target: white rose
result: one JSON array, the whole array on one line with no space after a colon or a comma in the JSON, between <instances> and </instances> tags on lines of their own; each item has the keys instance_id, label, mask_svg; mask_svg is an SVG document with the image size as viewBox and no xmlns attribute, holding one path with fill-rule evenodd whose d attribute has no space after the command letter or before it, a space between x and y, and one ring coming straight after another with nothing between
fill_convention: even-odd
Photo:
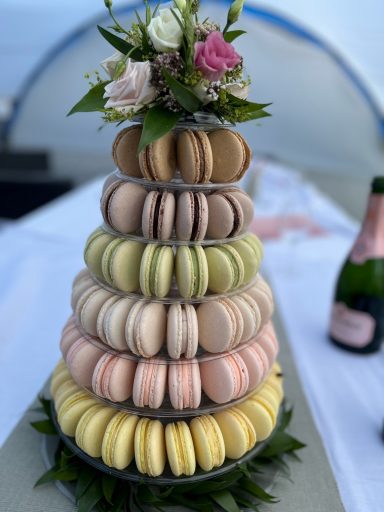
<instances>
[{"instance_id":1,"label":"white rose","mask_svg":"<svg viewBox=\"0 0 384 512\"><path fill-rule=\"evenodd\" d=\"M136 62L128 59L126 63L126 68L118 80L113 81L106 85L105 90L104 98L109 98L105 105L105 108L115 107L123 107L129 105L143 105L151 103L156 98L156 90L150 83L151 71L149 62Z\"/></svg>"},{"instance_id":2,"label":"white rose","mask_svg":"<svg viewBox=\"0 0 384 512\"><path fill-rule=\"evenodd\" d=\"M181 45L183 34L180 26L170 9L159 9L159 15L153 18L152 19L148 27L148 34L155 48L159 52L165 52L178 50Z\"/></svg>"},{"instance_id":3,"label":"white rose","mask_svg":"<svg viewBox=\"0 0 384 512\"><path fill-rule=\"evenodd\" d=\"M113 55L103 60L100 64L104 70L108 73L111 78L113 78L114 73L117 63L122 60L125 56L120 52L116 51Z\"/></svg>"},{"instance_id":4,"label":"white rose","mask_svg":"<svg viewBox=\"0 0 384 512\"><path fill-rule=\"evenodd\" d=\"M228 92L234 96L240 99L244 99L244 100L248 97L249 91L249 87L246 85L239 83L233 83L231 84L226 84L225 87Z\"/></svg>"}]
</instances>

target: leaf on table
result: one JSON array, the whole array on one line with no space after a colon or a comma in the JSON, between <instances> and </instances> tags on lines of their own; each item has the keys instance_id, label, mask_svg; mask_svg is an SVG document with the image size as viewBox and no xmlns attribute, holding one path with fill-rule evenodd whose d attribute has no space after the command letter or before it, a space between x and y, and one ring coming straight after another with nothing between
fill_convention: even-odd
<instances>
[{"instance_id":1,"label":"leaf on table","mask_svg":"<svg viewBox=\"0 0 384 512\"><path fill-rule=\"evenodd\" d=\"M113 494L116 488L117 484L117 479L111 475L105 474L102 477L102 486L103 494L108 503L112 504L112 502Z\"/></svg>"},{"instance_id":2,"label":"leaf on table","mask_svg":"<svg viewBox=\"0 0 384 512\"><path fill-rule=\"evenodd\" d=\"M99 479L98 479L93 482L79 499L77 503L78 507L78 512L91 512L92 510L101 499L103 496L103 491Z\"/></svg>"},{"instance_id":3,"label":"leaf on table","mask_svg":"<svg viewBox=\"0 0 384 512\"><path fill-rule=\"evenodd\" d=\"M54 425L50 419L45 419L47 420L43 420L32 422L30 423L33 428L39 432L44 434L51 435L56 435L57 433L56 429L55 429Z\"/></svg>"},{"instance_id":4,"label":"leaf on table","mask_svg":"<svg viewBox=\"0 0 384 512\"><path fill-rule=\"evenodd\" d=\"M220 491L210 493L210 496L214 502L216 502L224 511L229 512L241 512L235 500L230 491L226 490L222 490Z\"/></svg>"}]
</instances>

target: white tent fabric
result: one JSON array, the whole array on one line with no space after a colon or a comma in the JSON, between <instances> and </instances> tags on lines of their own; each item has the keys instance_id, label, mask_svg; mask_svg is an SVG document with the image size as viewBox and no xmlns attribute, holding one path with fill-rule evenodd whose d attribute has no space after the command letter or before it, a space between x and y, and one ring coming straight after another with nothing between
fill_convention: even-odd
<instances>
[{"instance_id":1,"label":"white tent fabric","mask_svg":"<svg viewBox=\"0 0 384 512\"><path fill-rule=\"evenodd\" d=\"M254 149L260 153L267 153L300 167L331 172L373 175L382 172L384 161L382 138L383 103L377 92L380 88L379 73L368 84L326 40L319 37L307 27L315 25L314 10L297 1L282 2L270 0L266 8L253 3L246 4L241 24L248 32L247 36L239 39L237 45L244 56L248 71L253 79L252 98L261 101L273 100L271 110L275 117L262 121L262 130L251 122L241 127ZM10 128L10 143L17 147L44 147L54 151L81 155L88 154L98 158L109 153L115 127L108 127L97 133L100 124L99 115L79 115L66 119L65 114L73 103L86 91L87 85L83 73L97 68L99 61L111 51L95 29L93 20L68 37L45 58L21 94L19 108ZM228 3L224 1L203 1L203 14L224 21ZM132 21L132 7L142 6L140 2L123 7L123 21ZM297 20L302 10L307 26L285 15L283 11L294 11ZM329 28L330 10L322 8L324 26ZM83 169L88 163L91 171L94 164L94 158L84 158L81 165ZM83 17L88 1L75 8ZM338 20L341 16L340 4L334 16ZM316 31L320 32L323 24L317 22ZM108 18L97 20L108 25ZM354 23L358 19L355 11ZM68 174L68 161L65 170Z\"/></svg>"}]
</instances>

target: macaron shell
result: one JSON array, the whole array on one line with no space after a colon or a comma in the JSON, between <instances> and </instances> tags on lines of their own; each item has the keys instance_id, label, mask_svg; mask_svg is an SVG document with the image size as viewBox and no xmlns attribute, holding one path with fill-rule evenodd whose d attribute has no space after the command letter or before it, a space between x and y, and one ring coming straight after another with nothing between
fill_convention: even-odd
<instances>
[{"instance_id":1,"label":"macaron shell","mask_svg":"<svg viewBox=\"0 0 384 512\"><path fill-rule=\"evenodd\" d=\"M56 394L59 387L64 383L72 380L70 373L64 362L61 359L60 364L62 361L63 365L60 365L60 368L56 369L55 370L52 376L50 384L50 392L51 396L55 399Z\"/></svg>"},{"instance_id":2,"label":"macaron shell","mask_svg":"<svg viewBox=\"0 0 384 512\"><path fill-rule=\"evenodd\" d=\"M224 440L219 426L214 418L208 415L194 417L189 425L193 441L197 464L204 470L209 471L215 467L219 467L223 464L225 457L225 449Z\"/></svg>"},{"instance_id":3,"label":"macaron shell","mask_svg":"<svg viewBox=\"0 0 384 512\"><path fill-rule=\"evenodd\" d=\"M97 319L101 309L103 305L106 301L112 297L112 293L108 291L98 287L93 293L89 295L86 301L82 306L80 311L77 311L80 323L85 331L90 335L97 336Z\"/></svg>"},{"instance_id":4,"label":"macaron shell","mask_svg":"<svg viewBox=\"0 0 384 512\"><path fill-rule=\"evenodd\" d=\"M234 343L236 335L236 323L238 319L235 315L232 309L229 308L225 302L218 300L201 303L197 309L197 316L199 328L199 343L206 351L213 353L223 352L230 349Z\"/></svg>"},{"instance_id":5,"label":"macaron shell","mask_svg":"<svg viewBox=\"0 0 384 512\"><path fill-rule=\"evenodd\" d=\"M155 244L148 244L143 254L140 267L140 287L144 295L149 297L153 295L157 297L162 298L166 296L170 289L173 275L174 259L172 248L168 246L162 246Z\"/></svg>"},{"instance_id":6,"label":"macaron shell","mask_svg":"<svg viewBox=\"0 0 384 512\"><path fill-rule=\"evenodd\" d=\"M137 366L134 379L132 396L134 404L138 407L143 407L148 406L153 409L156 409L160 407L164 399L167 383L167 365L165 361L159 358L152 358L145 360L140 360Z\"/></svg>"},{"instance_id":7,"label":"macaron shell","mask_svg":"<svg viewBox=\"0 0 384 512\"><path fill-rule=\"evenodd\" d=\"M175 139L172 132L170 132L148 145L139 155L139 163L141 171L144 177L149 180L168 182L173 178L176 170L176 152Z\"/></svg>"},{"instance_id":8,"label":"macaron shell","mask_svg":"<svg viewBox=\"0 0 384 512\"><path fill-rule=\"evenodd\" d=\"M249 376L249 390L254 390L262 381L268 371L268 367L264 366L268 363L259 350L254 350L254 342L252 345L248 345L241 348L238 353L243 360L247 368Z\"/></svg>"},{"instance_id":9,"label":"macaron shell","mask_svg":"<svg viewBox=\"0 0 384 512\"><path fill-rule=\"evenodd\" d=\"M260 261L255 255L255 253L252 247L245 239L235 241L230 244L239 254L243 262L244 268L244 275L243 279L242 284L246 284L250 282L256 275L260 265Z\"/></svg>"},{"instance_id":10,"label":"macaron shell","mask_svg":"<svg viewBox=\"0 0 384 512\"><path fill-rule=\"evenodd\" d=\"M226 457L230 459L238 459L251 449L256 443L256 432L251 422L245 414L240 409L233 407L215 414L213 415L218 424L223 435Z\"/></svg>"},{"instance_id":11,"label":"macaron shell","mask_svg":"<svg viewBox=\"0 0 384 512\"><path fill-rule=\"evenodd\" d=\"M179 133L177 141L177 164L183 179L185 183L191 184L208 182L212 172L212 154L208 138L205 132L195 132L191 130L185 130Z\"/></svg>"},{"instance_id":12,"label":"macaron shell","mask_svg":"<svg viewBox=\"0 0 384 512\"><path fill-rule=\"evenodd\" d=\"M274 309L274 302L273 300L264 289L260 288L257 282L253 287L249 288L246 293L254 299L257 304L260 311L261 317L261 326L264 326L270 319L273 313Z\"/></svg>"},{"instance_id":13,"label":"macaron shell","mask_svg":"<svg viewBox=\"0 0 384 512\"><path fill-rule=\"evenodd\" d=\"M140 473L155 477L160 475L163 473L166 461L166 453L164 427L160 421L156 420L150 420L147 418L141 418L137 424L135 432L134 445L135 459L137 468Z\"/></svg>"},{"instance_id":14,"label":"macaron shell","mask_svg":"<svg viewBox=\"0 0 384 512\"><path fill-rule=\"evenodd\" d=\"M207 360L200 363L200 372L202 385L202 389L209 398L216 403L222 404L244 395L248 389L249 383L249 379L248 370L242 358L237 353L229 353L219 358ZM220 381L220 386L217 385Z\"/></svg>"},{"instance_id":15,"label":"macaron shell","mask_svg":"<svg viewBox=\"0 0 384 512\"><path fill-rule=\"evenodd\" d=\"M114 189L109 198L107 208L106 220L113 229L124 234L137 232L141 225L142 212L145 200L147 196L147 191L141 186L135 183L121 182Z\"/></svg>"},{"instance_id":16,"label":"macaron shell","mask_svg":"<svg viewBox=\"0 0 384 512\"><path fill-rule=\"evenodd\" d=\"M132 126L124 129L118 133L113 144L112 153L113 160L122 173L131 176L138 177L142 177L137 156L137 151L142 131L142 126Z\"/></svg>"},{"instance_id":17,"label":"macaron shell","mask_svg":"<svg viewBox=\"0 0 384 512\"><path fill-rule=\"evenodd\" d=\"M175 219L176 202L173 193L166 191L161 192L155 191L149 192L143 208L142 219L142 226L143 236L149 239L169 240L171 238Z\"/></svg>"},{"instance_id":18,"label":"macaron shell","mask_svg":"<svg viewBox=\"0 0 384 512\"><path fill-rule=\"evenodd\" d=\"M135 373L137 365L136 361L130 358L106 353L98 362L93 373L92 388L97 394L114 402L122 402L126 400L132 395L133 383Z\"/></svg>"},{"instance_id":19,"label":"macaron shell","mask_svg":"<svg viewBox=\"0 0 384 512\"><path fill-rule=\"evenodd\" d=\"M92 383L92 375L95 367L98 361L105 352L100 348L95 346L84 338L80 338L69 348L66 358L67 364L72 377L79 386L91 388Z\"/></svg>"},{"instance_id":20,"label":"macaron shell","mask_svg":"<svg viewBox=\"0 0 384 512\"><path fill-rule=\"evenodd\" d=\"M166 338L166 327L167 315L165 305L160 303L150 302L144 304L137 319L136 319L134 331L135 343L138 354L144 357L151 357L159 352Z\"/></svg>"},{"instance_id":21,"label":"macaron shell","mask_svg":"<svg viewBox=\"0 0 384 512\"><path fill-rule=\"evenodd\" d=\"M134 292L138 290L139 286L139 272L142 255L145 248L145 244L138 242L129 240L125 240L117 244L111 254L108 255L108 247L105 252L105 264L109 269L109 273L112 285L119 290L126 292ZM105 278L107 278L107 273L103 271Z\"/></svg>"},{"instance_id":22,"label":"macaron shell","mask_svg":"<svg viewBox=\"0 0 384 512\"><path fill-rule=\"evenodd\" d=\"M54 398L54 402L55 410L58 411L65 400L71 396L75 393L82 390L72 379L62 383L58 389L56 394Z\"/></svg>"},{"instance_id":23,"label":"macaron shell","mask_svg":"<svg viewBox=\"0 0 384 512\"><path fill-rule=\"evenodd\" d=\"M173 359L178 359L184 354L187 359L193 358L195 356L198 346L198 322L195 308L189 304L182 304L174 303L169 307L167 319L167 349L169 356Z\"/></svg>"},{"instance_id":24,"label":"macaron shell","mask_svg":"<svg viewBox=\"0 0 384 512\"><path fill-rule=\"evenodd\" d=\"M192 193L194 192L186 191L181 193L177 202L177 210L175 227L176 229L176 237L180 240L203 240L206 234L208 223L208 205L206 197L202 192Z\"/></svg>"},{"instance_id":25,"label":"macaron shell","mask_svg":"<svg viewBox=\"0 0 384 512\"><path fill-rule=\"evenodd\" d=\"M205 251L208 267L208 287L212 292L219 293L225 293L239 286L244 281L244 264L238 252L229 244L223 244L206 248Z\"/></svg>"},{"instance_id":26,"label":"macaron shell","mask_svg":"<svg viewBox=\"0 0 384 512\"><path fill-rule=\"evenodd\" d=\"M207 230L207 237L213 239L223 239L230 236L234 236L243 228L243 216L240 204L234 196L230 202L226 196L230 194L215 193L210 195L207 197L209 216ZM235 215L237 215L237 219L239 224L238 228L234 231L235 221ZM236 214L232 204L236 204Z\"/></svg>"},{"instance_id":27,"label":"macaron shell","mask_svg":"<svg viewBox=\"0 0 384 512\"><path fill-rule=\"evenodd\" d=\"M254 215L254 204L251 198L247 193L242 190L237 188L232 188L234 189L230 189L230 193L237 199L241 206L243 213L243 220L245 229L250 225L253 219Z\"/></svg>"},{"instance_id":28,"label":"macaron shell","mask_svg":"<svg viewBox=\"0 0 384 512\"><path fill-rule=\"evenodd\" d=\"M101 229L99 229L92 233L89 238L88 238L84 252L84 260L89 270L99 279L103 279L102 264L102 257L104 252L107 247L114 239L113 235L110 234Z\"/></svg>"},{"instance_id":29,"label":"macaron shell","mask_svg":"<svg viewBox=\"0 0 384 512\"><path fill-rule=\"evenodd\" d=\"M66 331L62 336L61 340L60 341L60 350L64 359L66 359L69 350L75 342L81 338L82 338L82 335L79 330L75 323L71 330Z\"/></svg>"},{"instance_id":30,"label":"macaron shell","mask_svg":"<svg viewBox=\"0 0 384 512\"><path fill-rule=\"evenodd\" d=\"M254 428L256 433L256 437L258 442L262 441L268 438L271 434L275 425L271 414L265 406L258 399L250 398L235 406L239 409L248 417L252 424Z\"/></svg>"},{"instance_id":31,"label":"macaron shell","mask_svg":"<svg viewBox=\"0 0 384 512\"><path fill-rule=\"evenodd\" d=\"M120 299L110 307L103 320L103 329L107 343L112 347L118 350L127 350L127 343L125 333L125 329L128 315L130 310L136 302L133 299L126 297Z\"/></svg>"},{"instance_id":32,"label":"macaron shell","mask_svg":"<svg viewBox=\"0 0 384 512\"><path fill-rule=\"evenodd\" d=\"M84 412L94 405L98 403L97 401L84 391L79 391L67 398L58 409L58 422L63 433L68 436L73 437L75 436L77 425Z\"/></svg>"},{"instance_id":33,"label":"macaron shell","mask_svg":"<svg viewBox=\"0 0 384 512\"><path fill-rule=\"evenodd\" d=\"M96 458L101 456L102 441L108 424L114 414L114 410L112 408L100 405L94 405L83 414L78 423L76 429L75 437L77 445L86 453L90 456Z\"/></svg>"},{"instance_id":34,"label":"macaron shell","mask_svg":"<svg viewBox=\"0 0 384 512\"><path fill-rule=\"evenodd\" d=\"M117 295L111 295L104 303L100 309L96 321L96 328L97 334L95 335L101 339L104 343L108 344L104 331L104 320L109 311L114 304L122 298Z\"/></svg>"},{"instance_id":35,"label":"macaron shell","mask_svg":"<svg viewBox=\"0 0 384 512\"><path fill-rule=\"evenodd\" d=\"M181 422L168 423L165 429L165 438L168 461L170 465L172 473L176 476L179 476L183 474L190 476L195 473L196 465L196 460L191 432L186 422L180 421Z\"/></svg>"},{"instance_id":36,"label":"macaron shell","mask_svg":"<svg viewBox=\"0 0 384 512\"><path fill-rule=\"evenodd\" d=\"M122 411L116 412L109 422L106 428L102 443L102 451L101 455L104 463L110 467L121 470L125 469L131 462L134 456L134 439L135 431L139 418L135 415L128 414Z\"/></svg>"},{"instance_id":37,"label":"macaron shell","mask_svg":"<svg viewBox=\"0 0 384 512\"><path fill-rule=\"evenodd\" d=\"M201 399L201 383L199 366L198 361L195 359L187 363L184 359L169 365L168 376L168 390L171 403L174 409L194 408L195 409L199 407Z\"/></svg>"},{"instance_id":38,"label":"macaron shell","mask_svg":"<svg viewBox=\"0 0 384 512\"><path fill-rule=\"evenodd\" d=\"M239 179L244 174L247 161L249 157L246 153L247 150L243 140L236 132L226 129L219 129L209 133L208 135L211 147L213 160L213 169L211 179L212 182L217 182L221 183L232 182Z\"/></svg>"}]
</instances>

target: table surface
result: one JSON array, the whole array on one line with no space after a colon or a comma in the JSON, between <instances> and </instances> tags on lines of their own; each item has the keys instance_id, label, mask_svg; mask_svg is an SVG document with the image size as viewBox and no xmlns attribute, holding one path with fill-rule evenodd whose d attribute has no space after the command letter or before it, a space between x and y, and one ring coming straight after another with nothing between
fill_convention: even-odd
<instances>
[{"instance_id":1,"label":"table surface","mask_svg":"<svg viewBox=\"0 0 384 512\"><path fill-rule=\"evenodd\" d=\"M261 171L256 202L256 217L284 216L287 221L277 238L265 241L265 255L263 270L272 286L305 395L325 448L345 509L349 512L380 512L384 500L382 443L380 433L384 412L382 396L384 371L382 352L369 356L358 356L336 349L328 342L326 334L334 283L341 264L356 234L356 226L349 218L311 185L303 182L299 175L272 162L257 166ZM9 435L45 381L59 356L58 343L61 329L70 313L69 296L74 275L83 267L82 254L85 238L102 221L98 208L101 180L96 180L30 215L2 229L0 239L3 249L0 253L0 316L2 328L0 338L0 408L8 413L0 418L0 444ZM290 218L302 216L311 219L308 224L288 222ZM252 193L254 183L249 178L245 184ZM300 422L300 405L296 404L297 416Z\"/></svg>"}]
</instances>

